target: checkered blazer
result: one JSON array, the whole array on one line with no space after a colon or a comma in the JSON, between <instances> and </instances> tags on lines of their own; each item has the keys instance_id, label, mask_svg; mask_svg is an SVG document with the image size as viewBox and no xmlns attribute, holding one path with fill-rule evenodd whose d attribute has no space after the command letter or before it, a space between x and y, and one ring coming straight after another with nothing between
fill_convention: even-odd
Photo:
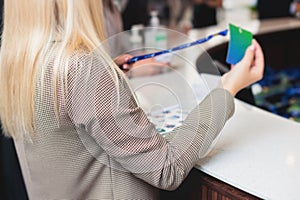
<instances>
[{"instance_id":1,"label":"checkered blazer","mask_svg":"<svg viewBox=\"0 0 300 200\"><path fill-rule=\"evenodd\" d=\"M194 165L206 152L223 127L227 119L231 117L234 111L234 105L233 98L230 93L223 89L215 89L188 115L182 126L175 128L167 139L158 134L153 124L148 120L147 116L136 102L124 78L120 75L114 76L115 71L110 69L101 57L85 53L76 53L57 70L53 70L53 63L56 56L38 71L35 94L35 107L36 111L35 122L35 135L31 141L24 139L15 140L16 147L29 197L31 200L55 199L158 199L158 189L172 190L179 186Z\"/></svg>"}]
</instances>

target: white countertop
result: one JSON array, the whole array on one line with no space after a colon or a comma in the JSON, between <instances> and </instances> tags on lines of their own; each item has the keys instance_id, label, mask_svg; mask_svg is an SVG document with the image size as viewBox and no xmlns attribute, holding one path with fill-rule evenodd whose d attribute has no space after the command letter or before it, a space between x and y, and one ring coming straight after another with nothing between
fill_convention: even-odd
<instances>
[{"instance_id":1,"label":"white countertop","mask_svg":"<svg viewBox=\"0 0 300 200\"><path fill-rule=\"evenodd\" d=\"M223 129L216 145L206 158L199 162L196 168L216 178L247 192L264 199L300 199L300 194L298 190L300 183L300 124L278 116L249 105L236 99L236 110L234 115L228 122Z\"/></svg>"}]
</instances>

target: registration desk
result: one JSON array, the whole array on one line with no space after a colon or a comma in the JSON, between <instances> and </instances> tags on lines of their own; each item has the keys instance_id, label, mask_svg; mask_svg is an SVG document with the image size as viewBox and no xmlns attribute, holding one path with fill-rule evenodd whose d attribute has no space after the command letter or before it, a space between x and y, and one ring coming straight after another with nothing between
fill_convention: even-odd
<instances>
[{"instance_id":1,"label":"registration desk","mask_svg":"<svg viewBox=\"0 0 300 200\"><path fill-rule=\"evenodd\" d=\"M300 139L300 124L285 119L242 102L239 100L235 101L236 110L234 115L226 124L216 145L210 153L204 159L199 161L183 185L173 194L164 194L167 196L179 197L186 199L291 199L299 199L300 195L298 189L300 182L300 147L299 143Z\"/></svg>"},{"instance_id":2,"label":"registration desk","mask_svg":"<svg viewBox=\"0 0 300 200\"><path fill-rule=\"evenodd\" d=\"M281 200L283 199L300 199L299 187L300 185L300 124L265 111L236 99L235 104L236 108L234 116L229 120L222 131L217 143L211 152L203 159L199 161L181 187L176 191L171 193L167 192L163 192L162 196L167 199L275 199ZM286 64L300 66L300 20L294 19L286 18L282 19L260 21L252 21L240 25L254 33L256 39L261 43L266 55L266 63L276 68L286 66ZM224 64L225 56L228 43L228 38L221 37L203 45L213 58ZM194 40L225 28L221 26L197 30L192 31L190 35Z\"/></svg>"}]
</instances>

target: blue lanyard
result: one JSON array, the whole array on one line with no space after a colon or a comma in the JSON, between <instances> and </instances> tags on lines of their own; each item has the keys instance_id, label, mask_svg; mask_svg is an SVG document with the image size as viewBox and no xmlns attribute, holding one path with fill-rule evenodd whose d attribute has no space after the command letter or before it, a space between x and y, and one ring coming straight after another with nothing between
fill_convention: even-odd
<instances>
[{"instance_id":1,"label":"blue lanyard","mask_svg":"<svg viewBox=\"0 0 300 200\"><path fill-rule=\"evenodd\" d=\"M166 50L164 50L157 52L146 54L138 56L132 57L127 63L127 64L131 64L138 61L150 58L164 54L170 53L173 52L180 50L196 45L206 42L213 38L215 36L221 35L222 36L226 36L228 32L228 29L226 29L224 30L219 32L200 39L192 42L190 43L183 44Z\"/></svg>"}]
</instances>

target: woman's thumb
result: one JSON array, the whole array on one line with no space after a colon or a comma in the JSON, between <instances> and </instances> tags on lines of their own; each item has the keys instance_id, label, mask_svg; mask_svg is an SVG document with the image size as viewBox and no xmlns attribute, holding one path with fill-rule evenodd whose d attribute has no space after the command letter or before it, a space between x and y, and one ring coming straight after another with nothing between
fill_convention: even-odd
<instances>
[{"instance_id":1,"label":"woman's thumb","mask_svg":"<svg viewBox=\"0 0 300 200\"><path fill-rule=\"evenodd\" d=\"M241 62L244 65L249 66L251 65L254 58L254 55L255 47L253 44L247 48L244 56Z\"/></svg>"}]
</instances>

